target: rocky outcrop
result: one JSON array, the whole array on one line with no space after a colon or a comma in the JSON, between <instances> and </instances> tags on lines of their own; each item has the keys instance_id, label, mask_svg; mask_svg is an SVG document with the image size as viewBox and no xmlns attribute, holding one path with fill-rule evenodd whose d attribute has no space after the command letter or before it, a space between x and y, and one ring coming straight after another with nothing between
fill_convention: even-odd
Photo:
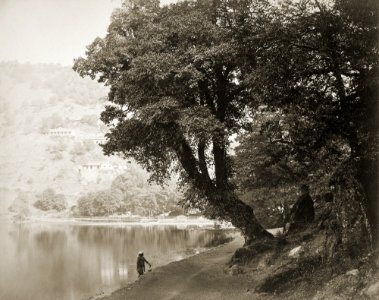
<instances>
[{"instance_id":1,"label":"rocky outcrop","mask_svg":"<svg viewBox=\"0 0 379 300\"><path fill-rule=\"evenodd\" d=\"M370 299L379 299L379 281L370 285L365 289L363 290L363 294Z\"/></svg>"}]
</instances>

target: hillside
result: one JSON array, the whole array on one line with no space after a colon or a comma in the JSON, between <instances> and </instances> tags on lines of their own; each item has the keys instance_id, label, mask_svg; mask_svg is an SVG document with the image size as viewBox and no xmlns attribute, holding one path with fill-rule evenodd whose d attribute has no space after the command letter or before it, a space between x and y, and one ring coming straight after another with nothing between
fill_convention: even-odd
<instances>
[{"instance_id":1,"label":"hillside","mask_svg":"<svg viewBox=\"0 0 379 300\"><path fill-rule=\"evenodd\" d=\"M107 89L91 80L82 78L69 68L56 65L42 65L20 64L13 62L0 63L0 186L1 200L0 209L3 213L19 194L27 195L27 201L31 204L35 202L36 196L48 188L65 195L69 206L75 205L79 198L91 192L110 189L113 181L118 175L133 172L135 180L143 181L144 191L148 194L150 190L156 191L158 187L145 185L148 174L132 161L114 157L105 157L99 145L104 139L106 127L98 120L106 99ZM171 185L170 191L174 192ZM134 186L133 182L128 185Z\"/></svg>"}]
</instances>

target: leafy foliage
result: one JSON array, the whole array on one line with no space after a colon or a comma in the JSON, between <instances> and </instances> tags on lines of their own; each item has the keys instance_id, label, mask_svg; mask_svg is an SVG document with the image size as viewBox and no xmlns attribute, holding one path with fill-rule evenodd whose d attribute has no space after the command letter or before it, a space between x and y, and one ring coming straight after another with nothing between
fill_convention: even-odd
<instances>
[{"instance_id":1,"label":"leafy foliage","mask_svg":"<svg viewBox=\"0 0 379 300\"><path fill-rule=\"evenodd\" d=\"M104 149L106 153L123 152L134 156L151 171L155 173L157 179L167 174L175 152L173 147L183 135L191 146L202 140L205 144L212 139L218 139L227 144L225 131L230 134L239 129L240 109L243 105L239 92L242 88L236 82L238 75L232 72L237 62L236 54L227 31L212 20L214 8L208 2L190 3L183 3L160 9L152 3L157 1L148 1L143 5L133 2L132 8L126 6L114 14L106 39L97 39L88 48L87 59L78 59L74 67L82 76L88 75L94 78L99 73L99 81L111 86L109 98L115 105L108 106L102 115L102 120L111 126L111 133L108 137L109 141ZM226 107L217 113L217 95L205 95L210 92L228 93L222 96L230 99ZM219 76L223 86L218 87L218 92L211 87Z\"/></svg>"},{"instance_id":2,"label":"leafy foliage","mask_svg":"<svg viewBox=\"0 0 379 300\"><path fill-rule=\"evenodd\" d=\"M15 199L14 199L13 203L9 206L8 210L11 212L15 213L21 217L25 217L29 216L30 212L29 199L29 197L27 193L19 193Z\"/></svg>"},{"instance_id":3,"label":"leafy foliage","mask_svg":"<svg viewBox=\"0 0 379 300\"><path fill-rule=\"evenodd\" d=\"M236 187L244 188L287 187L297 182L306 181L315 184L334 177L337 171L347 165L362 171L361 162L377 162L377 88L378 50L376 40L377 35L378 6L375 1L284 1L276 5L263 1L187 1L160 8L157 1L134 1L130 0L113 14L107 36L102 39L98 38L87 48L86 57L77 59L73 68L82 76L88 76L110 87L109 103L101 117L110 129L104 149L105 154L120 153L134 158L151 172L153 180L162 183L173 169L180 172L182 183L187 186L184 204L190 207L200 207L210 216L229 220L249 238L267 236L248 205L244 204L236 195ZM241 144L233 160L230 156L230 138L235 134L239 135ZM373 174L371 169L364 174Z\"/></svg>"},{"instance_id":4,"label":"leafy foliage","mask_svg":"<svg viewBox=\"0 0 379 300\"><path fill-rule=\"evenodd\" d=\"M264 19L266 32L256 39L237 30L237 35L251 51L258 51L256 70L250 77L250 87L260 109L254 112L252 128L240 139L241 144L237 152L237 180L242 188L250 190L263 186L274 187L271 193L275 194L279 187L283 187L304 181L313 184L314 188L326 187L330 184L338 185L338 197L336 201L341 217L341 227L345 227L360 228L354 235L362 237L361 226L355 217L362 218L361 222L378 226L377 194L378 162L378 107L377 103L379 54L377 41L378 35L378 3L374 1L324 1L284 1L281 5L272 8L268 18ZM367 224L365 236L370 236L370 228ZM348 239L352 232L344 232L344 239ZM246 19L247 24L254 24L255 20ZM351 194L342 192L347 189Z\"/></svg>"},{"instance_id":5,"label":"leafy foliage","mask_svg":"<svg viewBox=\"0 0 379 300\"><path fill-rule=\"evenodd\" d=\"M251 40L251 36L240 36L249 49L259 51L257 72L250 75L250 85L256 97L266 110L264 124L256 119L262 118L262 112L254 113L255 121L252 133L248 133L242 144L241 151L254 143L255 151L267 157L261 162L262 166L276 166L278 172L287 173L279 176L283 179L289 176L295 181L314 171L314 165L318 164L325 174L347 159L353 157L377 160L377 120L378 58L377 34L378 6L376 1L348 1L320 2L316 1L285 1L283 5L272 10L271 17L266 22L267 33L258 39ZM306 172L302 171L300 165L305 165ZM274 179L274 185L278 183L278 179Z\"/></svg>"},{"instance_id":6,"label":"leafy foliage","mask_svg":"<svg viewBox=\"0 0 379 300\"><path fill-rule=\"evenodd\" d=\"M47 189L44 191L39 195L37 195L37 200L34 204L34 207L44 211L52 210L61 211L65 210L67 208L67 204L65 196L62 194L56 194L54 190L52 189Z\"/></svg>"},{"instance_id":7,"label":"leafy foliage","mask_svg":"<svg viewBox=\"0 0 379 300\"><path fill-rule=\"evenodd\" d=\"M151 215L157 215L174 211L178 209L177 204L183 195L168 187L161 187L157 185L148 184L146 180L142 180L141 175L129 172L117 177L113 182L111 187L111 191L121 202L120 212L127 212L144 216ZM139 176L140 180L136 180Z\"/></svg>"},{"instance_id":8,"label":"leafy foliage","mask_svg":"<svg viewBox=\"0 0 379 300\"><path fill-rule=\"evenodd\" d=\"M245 53L239 52L222 12L224 3L207 1L183 2L160 8L157 1L125 1L123 7L114 13L106 37L102 39L98 38L87 48L86 57L77 59L73 68L82 76L89 76L111 87L108 99L112 104L107 106L101 117L110 129L104 149L105 154L119 153L133 157L151 173L153 180L162 183L174 168L179 170L182 180L198 196L187 200L205 202L210 215L230 220L250 236L269 236L254 220L253 211L237 198L230 183L231 171L228 155L229 137L240 130L244 122L244 111L248 103L244 78L239 67ZM240 214L247 214L242 219Z\"/></svg>"},{"instance_id":9,"label":"leafy foliage","mask_svg":"<svg viewBox=\"0 0 379 300\"><path fill-rule=\"evenodd\" d=\"M142 170L135 168L131 168L124 174L120 175L114 179L109 190L91 193L79 198L77 208L78 214L84 216L102 216L116 214L122 214L129 213L144 216L157 215L178 210L177 203L182 197L173 186L162 187L157 185L147 183L147 174Z\"/></svg>"},{"instance_id":10,"label":"leafy foliage","mask_svg":"<svg viewBox=\"0 0 379 300\"><path fill-rule=\"evenodd\" d=\"M98 192L93 192L79 198L77 204L77 209L80 215L85 216L108 216L114 213L120 209L120 201L115 197L108 191L100 191Z\"/></svg>"}]
</instances>

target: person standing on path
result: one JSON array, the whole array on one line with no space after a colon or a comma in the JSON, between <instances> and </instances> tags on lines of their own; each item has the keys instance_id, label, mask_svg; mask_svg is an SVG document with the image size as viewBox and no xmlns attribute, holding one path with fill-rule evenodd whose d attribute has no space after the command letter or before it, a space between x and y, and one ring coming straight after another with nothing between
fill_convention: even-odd
<instances>
[{"instance_id":1,"label":"person standing on path","mask_svg":"<svg viewBox=\"0 0 379 300\"><path fill-rule=\"evenodd\" d=\"M151 264L145 259L144 254L141 250L138 254L137 261L137 267L138 277L139 277L144 274L145 270L145 263L147 263L151 269Z\"/></svg>"}]
</instances>

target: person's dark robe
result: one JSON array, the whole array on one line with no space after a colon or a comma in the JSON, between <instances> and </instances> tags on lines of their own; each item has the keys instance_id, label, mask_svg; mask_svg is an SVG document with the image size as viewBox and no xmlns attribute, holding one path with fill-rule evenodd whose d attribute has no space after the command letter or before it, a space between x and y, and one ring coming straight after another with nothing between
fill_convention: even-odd
<instances>
[{"instance_id":1,"label":"person's dark robe","mask_svg":"<svg viewBox=\"0 0 379 300\"><path fill-rule=\"evenodd\" d=\"M304 194L306 195L301 195L293 206L289 215L289 229L293 229L301 227L303 227L308 224L313 222L314 220L315 215L314 208L314 204L312 199L309 194Z\"/></svg>"}]
</instances>

